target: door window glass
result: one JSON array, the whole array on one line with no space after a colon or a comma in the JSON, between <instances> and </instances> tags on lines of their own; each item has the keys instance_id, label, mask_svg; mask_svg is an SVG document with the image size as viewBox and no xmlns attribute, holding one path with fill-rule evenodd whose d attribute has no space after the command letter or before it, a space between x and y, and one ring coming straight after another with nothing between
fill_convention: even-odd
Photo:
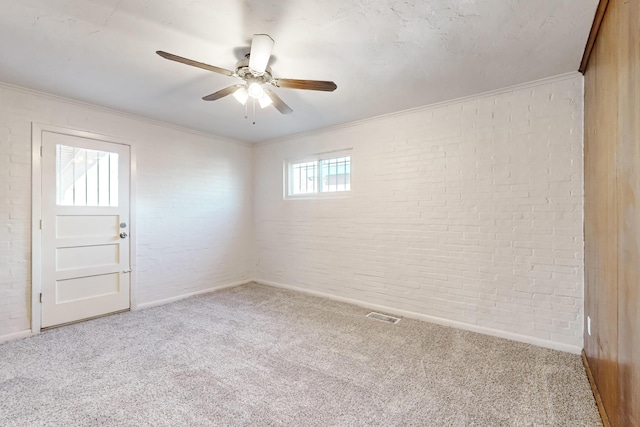
<instances>
[{"instance_id":1,"label":"door window glass","mask_svg":"<svg viewBox=\"0 0 640 427\"><path fill-rule=\"evenodd\" d=\"M56 194L57 204L63 206L97 206L118 207L118 154L109 152L85 149L57 144L56 149Z\"/></svg>"}]
</instances>

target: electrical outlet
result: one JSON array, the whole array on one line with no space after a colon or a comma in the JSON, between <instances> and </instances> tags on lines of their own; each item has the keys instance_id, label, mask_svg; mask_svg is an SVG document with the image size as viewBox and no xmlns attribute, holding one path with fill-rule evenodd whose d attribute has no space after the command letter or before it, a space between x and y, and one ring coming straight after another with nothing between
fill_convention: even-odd
<instances>
[{"instance_id":1,"label":"electrical outlet","mask_svg":"<svg viewBox=\"0 0 640 427\"><path fill-rule=\"evenodd\" d=\"M591 336L591 320L590 316L587 316L587 331L589 336Z\"/></svg>"}]
</instances>

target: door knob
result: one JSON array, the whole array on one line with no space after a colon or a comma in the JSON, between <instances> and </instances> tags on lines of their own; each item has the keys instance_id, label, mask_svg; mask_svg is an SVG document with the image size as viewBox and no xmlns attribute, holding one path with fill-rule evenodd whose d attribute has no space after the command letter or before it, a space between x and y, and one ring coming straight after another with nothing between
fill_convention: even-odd
<instances>
[{"instance_id":1,"label":"door knob","mask_svg":"<svg viewBox=\"0 0 640 427\"><path fill-rule=\"evenodd\" d=\"M123 239L127 237L128 236L127 233L123 232L121 232L120 235L119 235L121 239Z\"/></svg>"}]
</instances>

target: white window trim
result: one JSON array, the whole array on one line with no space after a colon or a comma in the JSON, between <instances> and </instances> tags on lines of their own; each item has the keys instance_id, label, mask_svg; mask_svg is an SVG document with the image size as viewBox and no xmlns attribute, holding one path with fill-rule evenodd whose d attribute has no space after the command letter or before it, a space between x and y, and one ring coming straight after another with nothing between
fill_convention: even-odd
<instances>
[{"instance_id":1,"label":"white window trim","mask_svg":"<svg viewBox=\"0 0 640 427\"><path fill-rule=\"evenodd\" d=\"M344 199L353 197L353 148L351 148L318 153L297 157L285 159L283 166L283 198L286 200L299 200L322 199ZM292 184L290 174L292 164L297 163L311 162L313 161L318 162L322 160L335 158L345 156L350 156L350 190L340 191L320 192L297 194L289 194Z\"/></svg>"}]
</instances>

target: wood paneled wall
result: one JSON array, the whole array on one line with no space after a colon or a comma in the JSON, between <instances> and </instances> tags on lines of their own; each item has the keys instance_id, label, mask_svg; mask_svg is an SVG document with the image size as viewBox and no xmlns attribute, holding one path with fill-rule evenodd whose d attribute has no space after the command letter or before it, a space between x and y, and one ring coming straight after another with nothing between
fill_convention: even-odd
<instances>
[{"instance_id":1,"label":"wood paneled wall","mask_svg":"<svg viewBox=\"0 0 640 427\"><path fill-rule=\"evenodd\" d=\"M591 317L591 336L585 323L585 354L609 422L615 426L640 426L640 0L609 0L585 73L585 320Z\"/></svg>"}]
</instances>

